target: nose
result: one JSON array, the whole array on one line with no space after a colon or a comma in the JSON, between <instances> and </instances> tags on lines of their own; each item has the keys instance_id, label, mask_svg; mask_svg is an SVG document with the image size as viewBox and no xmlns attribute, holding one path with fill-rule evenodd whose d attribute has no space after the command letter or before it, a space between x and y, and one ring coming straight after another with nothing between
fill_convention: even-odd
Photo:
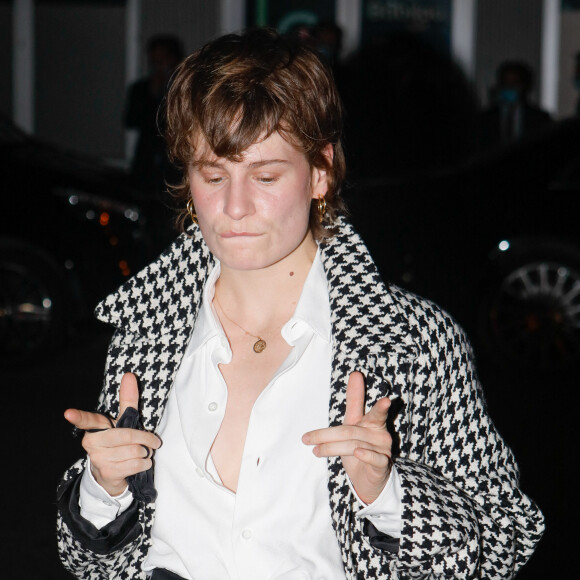
<instances>
[{"instance_id":1,"label":"nose","mask_svg":"<svg viewBox=\"0 0 580 580\"><path fill-rule=\"evenodd\" d=\"M240 220L249 215L254 214L254 206L252 198L251 189L245 181L241 178L231 176L229 181L226 193L224 207L224 213L234 220Z\"/></svg>"}]
</instances>

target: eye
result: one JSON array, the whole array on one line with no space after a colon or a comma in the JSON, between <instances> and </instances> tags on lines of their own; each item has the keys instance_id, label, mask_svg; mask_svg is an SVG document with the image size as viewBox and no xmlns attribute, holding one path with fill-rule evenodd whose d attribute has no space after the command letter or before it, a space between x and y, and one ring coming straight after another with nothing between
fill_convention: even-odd
<instances>
[{"instance_id":1,"label":"eye","mask_svg":"<svg viewBox=\"0 0 580 580\"><path fill-rule=\"evenodd\" d=\"M224 181L224 177L222 176L205 176L204 179L205 183L212 185L216 185L220 184Z\"/></svg>"},{"instance_id":2,"label":"eye","mask_svg":"<svg viewBox=\"0 0 580 580\"><path fill-rule=\"evenodd\" d=\"M265 175L261 175L256 178L261 184L268 185L270 185L274 183L278 180L278 176Z\"/></svg>"}]
</instances>

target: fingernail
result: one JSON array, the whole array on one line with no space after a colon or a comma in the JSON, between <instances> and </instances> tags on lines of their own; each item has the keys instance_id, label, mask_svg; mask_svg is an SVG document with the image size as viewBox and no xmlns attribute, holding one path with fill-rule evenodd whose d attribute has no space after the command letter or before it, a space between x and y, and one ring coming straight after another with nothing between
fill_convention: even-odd
<instances>
[{"instance_id":1,"label":"fingernail","mask_svg":"<svg viewBox=\"0 0 580 580\"><path fill-rule=\"evenodd\" d=\"M313 449L313 451L314 455L318 456L320 451L319 446L315 446Z\"/></svg>"},{"instance_id":2,"label":"fingernail","mask_svg":"<svg viewBox=\"0 0 580 580\"><path fill-rule=\"evenodd\" d=\"M309 434L305 434L302 436L302 440L304 444L309 444L310 442L310 436Z\"/></svg>"}]
</instances>

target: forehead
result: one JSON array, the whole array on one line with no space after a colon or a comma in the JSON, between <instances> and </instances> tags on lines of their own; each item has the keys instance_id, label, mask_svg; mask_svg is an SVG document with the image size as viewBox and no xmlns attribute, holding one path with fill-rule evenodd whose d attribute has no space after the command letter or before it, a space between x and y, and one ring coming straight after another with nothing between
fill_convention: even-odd
<instances>
[{"instance_id":1,"label":"forehead","mask_svg":"<svg viewBox=\"0 0 580 580\"><path fill-rule=\"evenodd\" d=\"M208 142L204 137L200 136L195 140L194 155L192 161L193 165L201 165L207 163L214 163L220 161L227 161L237 163L253 163L273 159L293 162L302 160L306 161L306 157L304 153L287 139L278 132L275 132L268 136L260 138L244 150L234 155L228 155L221 157L212 150Z\"/></svg>"},{"instance_id":2,"label":"forehead","mask_svg":"<svg viewBox=\"0 0 580 580\"><path fill-rule=\"evenodd\" d=\"M521 72L517 70L512 69L508 69L504 71L501 77L501 82L506 85L516 85L523 84L524 78Z\"/></svg>"}]
</instances>

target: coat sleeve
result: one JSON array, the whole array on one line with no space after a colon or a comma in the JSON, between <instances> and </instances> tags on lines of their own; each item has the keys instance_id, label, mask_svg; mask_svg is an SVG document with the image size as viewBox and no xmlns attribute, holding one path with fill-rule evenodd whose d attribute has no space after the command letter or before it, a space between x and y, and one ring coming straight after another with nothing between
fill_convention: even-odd
<instances>
[{"instance_id":1,"label":"coat sleeve","mask_svg":"<svg viewBox=\"0 0 580 580\"><path fill-rule=\"evenodd\" d=\"M65 474L59 485L57 493L57 543L60 558L65 568L79 578L92 579L110 578L114 579L145 578L141 569L141 562L148 550L145 521L150 521L152 508L141 504L133 506L113 522L99 530L82 517L78 508L78 482L87 461L83 459L73 465ZM110 413L114 417L118 412L118 391L120 380L110 372L111 362L123 341L122 333L117 332L111 341L105 375L105 384L99 399L98 412Z\"/></svg>"},{"instance_id":2,"label":"coat sleeve","mask_svg":"<svg viewBox=\"0 0 580 580\"><path fill-rule=\"evenodd\" d=\"M416 382L410 402L411 426L410 445L404 445L397 463L403 492L402 534L397 558L399 570L419 576L433 574L438 577L457 578L512 578L530 557L544 530L543 516L535 504L519 489L518 470L511 452L498 433L487 413L481 388L475 372L471 349L461 329L443 313L436 311L434 323L429 323L420 341L423 350L412 374Z\"/></svg>"}]
</instances>

